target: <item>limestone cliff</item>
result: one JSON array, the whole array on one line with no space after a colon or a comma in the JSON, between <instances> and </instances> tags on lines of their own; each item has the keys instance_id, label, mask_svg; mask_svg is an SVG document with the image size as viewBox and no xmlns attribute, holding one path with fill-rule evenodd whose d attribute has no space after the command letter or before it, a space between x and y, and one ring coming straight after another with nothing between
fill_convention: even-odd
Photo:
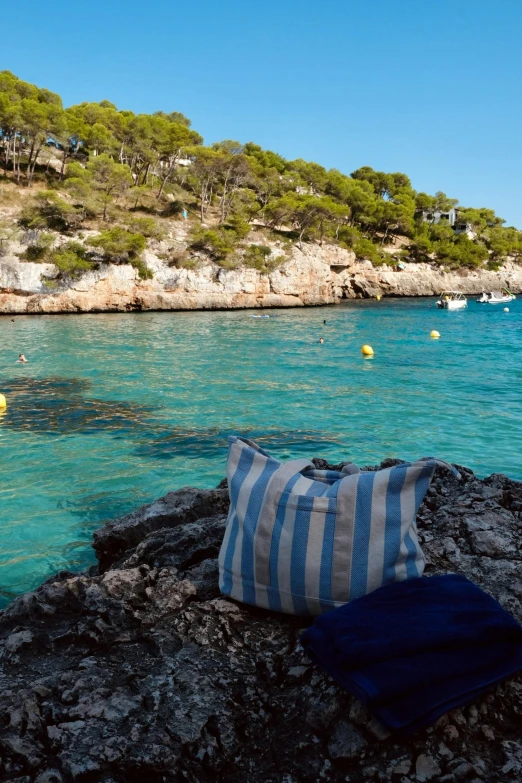
<instances>
[{"instance_id":1,"label":"limestone cliff","mask_svg":"<svg viewBox=\"0 0 522 783\"><path fill-rule=\"evenodd\" d=\"M437 296L443 289L456 289L468 294L475 294L507 285L514 293L522 293L522 267L508 263L499 271L461 269L451 272L426 264L406 264L404 271L395 271L389 266L375 267L368 261L358 261L352 252L335 246L304 245L302 250L294 247L289 258L269 275L250 268L225 269L203 258L194 269L173 266L150 250L144 253L144 262L154 276L148 280L140 279L137 270L129 265L101 265L96 271L90 271L73 281L60 281L54 265L24 262L13 254L0 258L0 313L52 313L151 310L173 310L287 307L335 304L345 299L375 296Z\"/></svg>"}]
</instances>

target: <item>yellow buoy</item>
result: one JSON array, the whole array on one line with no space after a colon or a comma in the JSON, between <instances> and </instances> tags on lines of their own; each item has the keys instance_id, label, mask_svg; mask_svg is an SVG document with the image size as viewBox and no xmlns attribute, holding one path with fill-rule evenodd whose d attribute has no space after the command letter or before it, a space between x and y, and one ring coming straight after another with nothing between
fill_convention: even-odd
<instances>
[{"instance_id":1,"label":"yellow buoy","mask_svg":"<svg viewBox=\"0 0 522 783\"><path fill-rule=\"evenodd\" d=\"M0 409L2 409L6 408L7 403L4 395L0 394Z\"/></svg>"},{"instance_id":2,"label":"yellow buoy","mask_svg":"<svg viewBox=\"0 0 522 783\"><path fill-rule=\"evenodd\" d=\"M440 333L436 330L432 330L430 333L430 337L434 339L436 339L440 338Z\"/></svg>"},{"instance_id":3,"label":"yellow buoy","mask_svg":"<svg viewBox=\"0 0 522 783\"><path fill-rule=\"evenodd\" d=\"M376 297L375 297L377 301L380 301L381 297L381 295L376 295Z\"/></svg>"},{"instance_id":4,"label":"yellow buoy","mask_svg":"<svg viewBox=\"0 0 522 783\"><path fill-rule=\"evenodd\" d=\"M374 354L373 348L369 345L366 344L361 347L361 353L365 356L373 356Z\"/></svg>"}]
</instances>

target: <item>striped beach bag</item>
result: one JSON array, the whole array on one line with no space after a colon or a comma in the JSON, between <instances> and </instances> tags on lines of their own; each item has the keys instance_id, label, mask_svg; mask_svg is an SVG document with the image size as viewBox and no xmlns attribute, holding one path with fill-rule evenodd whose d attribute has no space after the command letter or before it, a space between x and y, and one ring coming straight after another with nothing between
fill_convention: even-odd
<instances>
[{"instance_id":1,"label":"striped beach bag","mask_svg":"<svg viewBox=\"0 0 522 783\"><path fill-rule=\"evenodd\" d=\"M231 505L219 557L220 589L224 595L249 604L291 614L314 615L330 610L368 593L386 584L421 576L424 569L424 557L418 541L415 520L418 509L427 491L437 465L443 465L459 477L458 472L450 464L434 459L425 459L377 471L362 471L353 463L344 466L341 472L317 470L309 460L299 459L282 463L249 440L234 436L229 439L227 476Z\"/></svg>"}]
</instances>

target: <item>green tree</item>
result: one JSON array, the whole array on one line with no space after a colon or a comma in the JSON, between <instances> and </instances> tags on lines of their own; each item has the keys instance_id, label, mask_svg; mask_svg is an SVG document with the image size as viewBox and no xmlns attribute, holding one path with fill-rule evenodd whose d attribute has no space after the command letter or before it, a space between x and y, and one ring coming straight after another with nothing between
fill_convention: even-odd
<instances>
[{"instance_id":1,"label":"green tree","mask_svg":"<svg viewBox=\"0 0 522 783\"><path fill-rule=\"evenodd\" d=\"M219 182L222 168L222 162L223 156L221 152L206 148L202 148L197 150L193 150L196 160L194 165L191 170L189 181L199 198L200 204L200 222L204 224L206 212L212 201L214 191Z\"/></svg>"},{"instance_id":2,"label":"green tree","mask_svg":"<svg viewBox=\"0 0 522 783\"><path fill-rule=\"evenodd\" d=\"M267 206L266 214L274 227L285 222L290 222L295 228L298 234L298 245L302 250L302 241L306 234L310 234L318 229L322 238L326 224L337 217L335 206L330 198L318 198L313 196L294 193L288 193Z\"/></svg>"}]
</instances>

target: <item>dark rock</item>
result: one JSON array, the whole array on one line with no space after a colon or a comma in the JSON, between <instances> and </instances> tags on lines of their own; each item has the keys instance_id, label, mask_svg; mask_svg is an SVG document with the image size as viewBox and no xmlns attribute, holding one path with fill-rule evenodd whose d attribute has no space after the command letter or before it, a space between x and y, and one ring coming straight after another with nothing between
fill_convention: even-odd
<instances>
[{"instance_id":1,"label":"dark rock","mask_svg":"<svg viewBox=\"0 0 522 783\"><path fill-rule=\"evenodd\" d=\"M405 740L391 736L360 703L310 664L298 642L307 621L234 604L218 595L217 557L223 534L228 503L226 485L214 490L183 489L99 530L94 537L100 567L83 574L62 572L33 592L18 597L0 617L0 780L12 783L165 783L221 781L232 783L309 783L348 780L352 782L491 781L514 782L522 780L522 748L520 737L522 681L514 677L468 708L451 711L431 728ZM522 485L497 474L482 482L464 468L461 482L439 469L417 519L427 559L427 574L458 572L466 575L496 597L517 619L522 620L521 551Z\"/></svg>"},{"instance_id":2,"label":"dark rock","mask_svg":"<svg viewBox=\"0 0 522 783\"><path fill-rule=\"evenodd\" d=\"M169 493L159 500L143 507L127 516L113 522L109 522L94 533L94 548L102 571L110 567L129 549L137 545L148 534L161 528L173 528L208 516L227 513L229 504L227 489L222 487L215 490L204 490L185 488L175 492Z\"/></svg>"},{"instance_id":3,"label":"dark rock","mask_svg":"<svg viewBox=\"0 0 522 783\"><path fill-rule=\"evenodd\" d=\"M436 760L429 755L425 754L420 754L416 761L415 767L417 780L421 782L428 781L440 776L441 770Z\"/></svg>"},{"instance_id":4,"label":"dark rock","mask_svg":"<svg viewBox=\"0 0 522 783\"><path fill-rule=\"evenodd\" d=\"M59 770L53 769L47 769L38 775L33 783L63 783L63 777Z\"/></svg>"},{"instance_id":5,"label":"dark rock","mask_svg":"<svg viewBox=\"0 0 522 783\"><path fill-rule=\"evenodd\" d=\"M331 739L328 745L328 751L331 759L351 759L359 756L362 750L366 747L367 743L353 727L351 724L345 721L341 721L336 726Z\"/></svg>"}]
</instances>

